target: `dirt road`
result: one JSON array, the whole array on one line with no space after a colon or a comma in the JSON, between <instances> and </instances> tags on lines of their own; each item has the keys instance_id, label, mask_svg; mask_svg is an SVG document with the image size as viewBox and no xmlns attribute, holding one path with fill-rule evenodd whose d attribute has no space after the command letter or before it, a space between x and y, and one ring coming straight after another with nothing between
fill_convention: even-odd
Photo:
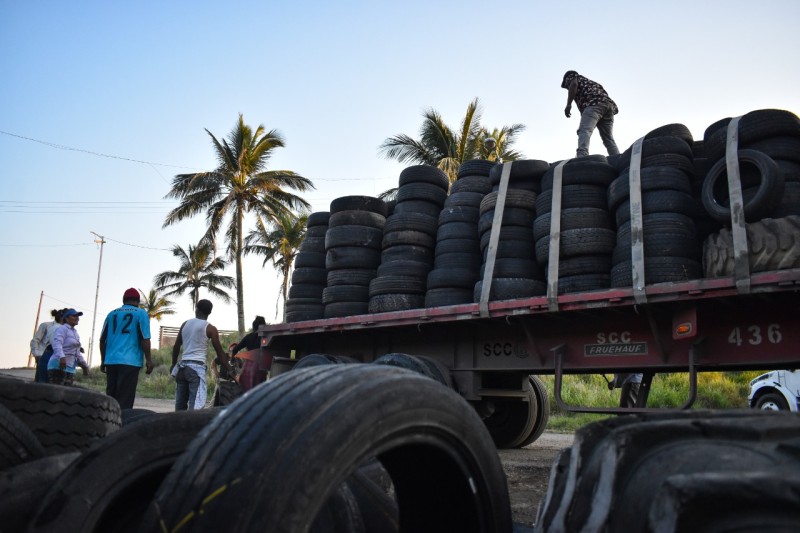
<instances>
[{"instance_id":1,"label":"dirt road","mask_svg":"<svg viewBox=\"0 0 800 533\"><path fill-rule=\"evenodd\" d=\"M538 506L546 494L551 466L561 449L571 446L573 439L573 434L559 434L546 432L537 441L525 448L510 450L500 450L499 453L508 481L513 521L519 525L531 527L534 523ZM174 400L136 397L135 408L149 409L156 412L170 412L174 410ZM33 369L1 369L0 373L26 379L33 379ZM518 528L520 532L526 528Z\"/></svg>"}]
</instances>

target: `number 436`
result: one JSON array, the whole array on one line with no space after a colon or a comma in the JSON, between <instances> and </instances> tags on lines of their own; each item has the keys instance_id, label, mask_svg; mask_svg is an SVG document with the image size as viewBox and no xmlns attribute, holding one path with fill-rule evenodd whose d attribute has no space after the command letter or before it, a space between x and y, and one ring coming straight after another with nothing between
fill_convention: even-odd
<instances>
[{"instance_id":1,"label":"number 436","mask_svg":"<svg viewBox=\"0 0 800 533\"><path fill-rule=\"evenodd\" d=\"M735 327L731 332L728 338L728 342L737 346L741 346L744 341L752 345L761 345L764 341L764 335L760 326L752 325L744 328L744 336L741 328ZM782 340L782 336L779 324L769 324L766 330L766 337L767 341L773 344L779 344Z\"/></svg>"}]
</instances>

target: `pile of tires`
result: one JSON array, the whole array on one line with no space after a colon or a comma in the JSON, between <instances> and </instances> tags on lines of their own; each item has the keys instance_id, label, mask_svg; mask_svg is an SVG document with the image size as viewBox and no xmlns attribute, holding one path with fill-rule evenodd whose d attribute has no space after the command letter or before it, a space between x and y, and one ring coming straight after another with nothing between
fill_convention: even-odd
<instances>
[{"instance_id":1,"label":"pile of tires","mask_svg":"<svg viewBox=\"0 0 800 533\"><path fill-rule=\"evenodd\" d=\"M474 160L462 163L458 170L456 182L450 187L450 192L438 217L434 255L434 266L427 278L425 307L433 307L472 303L474 285L480 277L481 258L478 234L479 204L491 188L489 174L495 164L489 161Z\"/></svg>"},{"instance_id":2,"label":"pile of tires","mask_svg":"<svg viewBox=\"0 0 800 533\"><path fill-rule=\"evenodd\" d=\"M472 406L452 390L423 375L391 365L366 365L330 364L292 370L251 391L211 421L166 473L145 513L137 521L138 530L231 531L439 531L496 532L513 530L507 481L491 438Z\"/></svg>"},{"instance_id":3,"label":"pile of tires","mask_svg":"<svg viewBox=\"0 0 800 533\"><path fill-rule=\"evenodd\" d=\"M699 200L694 197L692 184L695 169L693 148L694 141L687 127L681 124L669 124L649 132L643 141L640 173L642 212L645 283L678 282L702 277L701 255L703 245L698 237L695 221L702 212ZM608 188L608 206L616 222L616 245L612 254L611 287L630 287L633 283L632 269L629 174L631 147L619 159L626 167Z\"/></svg>"},{"instance_id":4,"label":"pile of tires","mask_svg":"<svg viewBox=\"0 0 800 533\"><path fill-rule=\"evenodd\" d=\"M322 294L325 318L359 315L368 313L370 283L377 274L377 269L381 260L381 246L388 208L387 204L381 199L367 196L344 196L331 201L329 225L325 238L325 264L327 271L326 285Z\"/></svg>"},{"instance_id":5,"label":"pile of tires","mask_svg":"<svg viewBox=\"0 0 800 533\"><path fill-rule=\"evenodd\" d=\"M491 286L489 290L489 301L523 298L544 294L546 290L544 270L536 263L534 238L532 228L536 213L536 201L542 186L542 177L549 168L549 163L539 160L520 160L511 163L506 196L495 255ZM481 252L481 278L473 286L473 302L479 302L481 298L492 230L503 167L498 165L493 168L490 176L492 191L484 197L480 205L479 231Z\"/></svg>"},{"instance_id":6,"label":"pile of tires","mask_svg":"<svg viewBox=\"0 0 800 533\"><path fill-rule=\"evenodd\" d=\"M792 531L800 521L800 461L794 447L785 444L800 439L800 416L796 413L728 410L629 415L590 424L578 430L572 447L564 450L553 466L547 495L539 510L534 532L589 531L624 532L639 531Z\"/></svg>"},{"instance_id":7,"label":"pile of tires","mask_svg":"<svg viewBox=\"0 0 800 533\"><path fill-rule=\"evenodd\" d=\"M369 313L378 313L425 307L426 279L433 266L434 247L436 240L437 217L445 201L449 182L446 174L436 167L425 165L407 167L401 173L393 212L386 221L381 242L381 258L376 277L369 284Z\"/></svg>"},{"instance_id":8,"label":"pile of tires","mask_svg":"<svg viewBox=\"0 0 800 533\"><path fill-rule=\"evenodd\" d=\"M64 472L79 456L119 431L122 424L121 412L117 401L105 395L77 387L66 387L32 382L0 375L0 523L3 531L26 531L40 503L51 486L62 478Z\"/></svg>"},{"instance_id":9,"label":"pile of tires","mask_svg":"<svg viewBox=\"0 0 800 533\"><path fill-rule=\"evenodd\" d=\"M615 245L615 237L608 211L606 197L609 184L616 176L616 171L603 156L595 155L569 160L562 168L561 210L558 273L558 294L606 289L610 286L611 255ZM550 240L552 221L553 186L555 170L555 165L544 174L542 182L542 192L536 200L536 218L533 224L536 258L540 265L546 268L550 260Z\"/></svg>"},{"instance_id":10,"label":"pile of tires","mask_svg":"<svg viewBox=\"0 0 800 533\"><path fill-rule=\"evenodd\" d=\"M800 214L800 180L800 118L787 110L763 109L749 112L741 117L738 127L738 156L746 222L756 222L764 218L776 218L791 214ZM726 158L727 127L731 119L721 119L707 128L704 135L704 145L708 158L715 162L707 174L702 193L703 204L712 217L729 226L730 222L730 204L728 196Z\"/></svg>"},{"instance_id":11,"label":"pile of tires","mask_svg":"<svg viewBox=\"0 0 800 533\"><path fill-rule=\"evenodd\" d=\"M324 318L324 306L322 302L322 294L326 285L327 271L325 263L325 238L328 228L330 212L316 212L309 215L306 225L306 233L297 253L286 305L286 322L293 322Z\"/></svg>"}]
</instances>

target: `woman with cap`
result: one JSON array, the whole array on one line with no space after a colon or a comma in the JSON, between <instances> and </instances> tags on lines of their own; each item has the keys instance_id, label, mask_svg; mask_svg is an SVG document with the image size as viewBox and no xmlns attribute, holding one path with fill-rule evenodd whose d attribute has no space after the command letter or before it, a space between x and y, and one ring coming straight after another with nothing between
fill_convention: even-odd
<instances>
[{"instance_id":1,"label":"woman with cap","mask_svg":"<svg viewBox=\"0 0 800 533\"><path fill-rule=\"evenodd\" d=\"M82 351L79 334L75 328L83 314L72 308L67 308L62 315L63 324L56 331L52 339L53 354L48 363L48 378L51 383L69 386L74 385L76 366L81 366L85 375L89 373L88 366L82 355Z\"/></svg>"}]
</instances>

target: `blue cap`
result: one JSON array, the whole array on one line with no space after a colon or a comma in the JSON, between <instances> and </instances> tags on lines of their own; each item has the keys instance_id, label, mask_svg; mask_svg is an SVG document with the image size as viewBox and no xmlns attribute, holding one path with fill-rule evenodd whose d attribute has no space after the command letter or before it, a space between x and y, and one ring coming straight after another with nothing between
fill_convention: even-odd
<instances>
[{"instance_id":1,"label":"blue cap","mask_svg":"<svg viewBox=\"0 0 800 533\"><path fill-rule=\"evenodd\" d=\"M70 308L63 312L62 317L64 319L70 316L82 316L84 312L79 312L74 309L74 308Z\"/></svg>"}]
</instances>

